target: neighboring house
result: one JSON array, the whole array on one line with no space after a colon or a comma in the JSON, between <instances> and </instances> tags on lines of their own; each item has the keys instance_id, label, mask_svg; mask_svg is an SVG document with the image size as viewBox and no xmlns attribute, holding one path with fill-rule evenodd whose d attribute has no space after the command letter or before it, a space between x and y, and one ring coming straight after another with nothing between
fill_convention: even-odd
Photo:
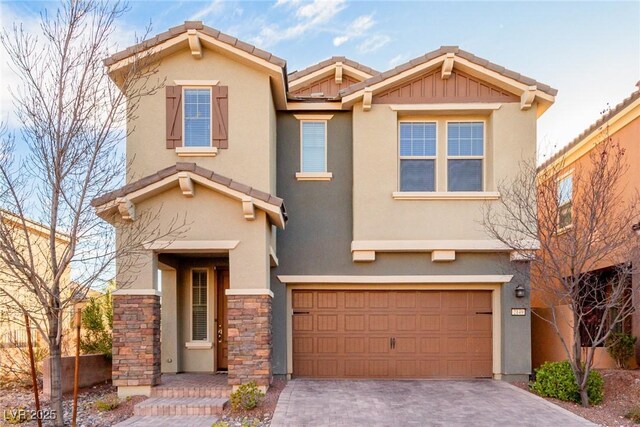
<instances>
[{"instance_id":1,"label":"neighboring house","mask_svg":"<svg viewBox=\"0 0 640 427\"><path fill-rule=\"evenodd\" d=\"M23 277L19 274L12 272L10 268L0 260L0 366L19 359L6 352L19 348L27 348L27 332L24 322L24 314L18 305L11 299L10 295L16 298L26 308L30 310L34 318L44 319L44 313L35 296L26 289L22 283ZM42 276L46 277L49 263L48 258L50 239L50 229L34 221L26 220L22 222L19 217L5 210L0 210L0 220L7 235L12 235L12 240L15 246L22 249L21 254L25 259L29 260L27 243L32 250L34 264ZM34 346L40 344L44 341L38 332L35 324L31 322L32 338ZM69 244L69 237L62 233L57 233L55 239L60 249ZM72 315L66 314L63 317L63 330L69 330ZM66 271L62 283L70 283L70 271ZM2 366L0 371L7 367Z\"/></svg>"},{"instance_id":2,"label":"neighboring house","mask_svg":"<svg viewBox=\"0 0 640 427\"><path fill-rule=\"evenodd\" d=\"M573 176L582 169L591 167L589 153L608 135L614 143L619 144L625 151L630 167L623 177L621 184L622 188L621 195L631 200L640 190L640 171L637 167L637 161L640 157L640 81L638 89L583 132L570 143L540 166L539 171L541 176L550 171L558 171L554 176L559 176L558 189L560 199L560 214L558 219L560 228L572 227ZM556 332L546 320L551 318L552 310L536 292L536 279L532 283L532 306L537 315L532 317L533 366L537 367L546 361L566 360L567 356ZM640 337L640 313L636 310L630 318L616 326L616 331L630 333ZM607 352L603 345L595 351L594 366L598 368L615 368L615 362ZM573 330L571 322L559 322L562 327L561 333L569 346L573 345ZM612 261L601 265L593 274L605 277L616 268ZM634 272L631 279L632 294L634 299L639 298L640 276ZM558 315L570 320L568 306L557 306ZM583 345L591 345L587 331L581 331ZM640 358L640 339L636 347L636 358ZM640 307L640 301L635 300L634 307ZM629 224L630 232L633 224ZM630 263L636 261L629 258Z\"/></svg>"},{"instance_id":3,"label":"neighboring house","mask_svg":"<svg viewBox=\"0 0 640 427\"><path fill-rule=\"evenodd\" d=\"M190 226L179 238L149 243L140 274L118 271L116 280L129 286L114 293L114 383L122 394L148 394L163 373L227 371L230 386L253 380L267 388L272 376L330 378L463 378L527 379L531 371L529 296L516 297L516 287L529 289L528 264L499 242L489 239L479 224L484 203L498 204L497 184L517 175L519 160L536 158L536 119L552 105L557 90L455 47L443 47L383 73L338 56L288 75L285 61L198 22L188 22L105 60L113 80L130 65L133 53L152 54L158 59L158 76L166 79L167 89L143 99L127 140L128 185L93 201L98 214L118 227L146 211L160 212L159 225L162 230L183 214Z\"/></svg>"}]
</instances>

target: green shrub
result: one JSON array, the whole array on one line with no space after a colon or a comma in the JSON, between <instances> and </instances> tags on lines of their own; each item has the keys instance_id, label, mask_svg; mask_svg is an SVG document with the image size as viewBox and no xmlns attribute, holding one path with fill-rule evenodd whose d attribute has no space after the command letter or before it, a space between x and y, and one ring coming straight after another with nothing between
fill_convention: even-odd
<instances>
[{"instance_id":1,"label":"green shrub","mask_svg":"<svg viewBox=\"0 0 640 427\"><path fill-rule=\"evenodd\" d=\"M104 295L97 299L91 298L82 311L82 326L83 332L80 345L83 354L104 354L111 359L112 353L112 333L111 333L113 314L112 300L111 293L108 292Z\"/></svg>"},{"instance_id":2,"label":"green shrub","mask_svg":"<svg viewBox=\"0 0 640 427\"><path fill-rule=\"evenodd\" d=\"M612 333L607 340L607 351L616 362L617 367L623 369L628 369L627 362L634 354L634 349L637 338L628 333Z\"/></svg>"},{"instance_id":3,"label":"green shrub","mask_svg":"<svg viewBox=\"0 0 640 427\"><path fill-rule=\"evenodd\" d=\"M105 412L110 411L117 408L120 404L120 400L115 396L108 396L104 399L95 401L94 406L99 412Z\"/></svg>"},{"instance_id":4,"label":"green shrub","mask_svg":"<svg viewBox=\"0 0 640 427\"><path fill-rule=\"evenodd\" d=\"M258 387L255 380L237 387L239 388L231 394L230 399L232 410L236 411L240 409L250 410L258 406L265 395Z\"/></svg>"},{"instance_id":5,"label":"green shrub","mask_svg":"<svg viewBox=\"0 0 640 427\"><path fill-rule=\"evenodd\" d=\"M632 421L637 424L640 424L640 405L635 405L625 416L626 418L631 420Z\"/></svg>"},{"instance_id":6,"label":"green shrub","mask_svg":"<svg viewBox=\"0 0 640 427\"><path fill-rule=\"evenodd\" d=\"M225 421L220 420L215 422L214 422L211 427L229 427L229 423Z\"/></svg>"},{"instance_id":7,"label":"green shrub","mask_svg":"<svg viewBox=\"0 0 640 427\"><path fill-rule=\"evenodd\" d=\"M576 382L574 374L568 361L560 362L546 362L541 367L536 370L536 381L531 384L531 389L541 396L555 398L566 401L581 402L579 388ZM603 399L603 391L604 381L600 373L591 369L587 385L587 392L590 403L596 405L601 403Z\"/></svg>"}]
</instances>

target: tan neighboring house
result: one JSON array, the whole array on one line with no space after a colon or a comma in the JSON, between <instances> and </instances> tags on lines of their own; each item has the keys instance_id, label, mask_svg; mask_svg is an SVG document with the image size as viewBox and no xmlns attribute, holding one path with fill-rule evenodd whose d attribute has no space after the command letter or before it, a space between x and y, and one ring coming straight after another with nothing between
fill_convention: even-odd
<instances>
[{"instance_id":1,"label":"tan neighboring house","mask_svg":"<svg viewBox=\"0 0 640 427\"><path fill-rule=\"evenodd\" d=\"M460 378L528 379L531 369L528 263L499 242L489 238L478 224L484 203L498 203L497 183L517 176L519 160L536 158L536 121L554 102L556 89L455 47L442 47L382 73L343 57L334 57L303 70L289 73L284 60L198 22L188 22L108 58L105 63L115 83L137 53L158 59L158 76L166 81L166 89L143 99L127 140L127 157L131 165L126 186L92 201L98 214L122 232L125 222L138 220L142 212L159 212L158 227L167 230L175 217L185 216L190 227L177 239L147 242L143 268L138 274L117 271L117 280L129 286L114 293L113 379L120 395L149 394L163 374L227 372L230 387L253 380L268 388L273 376L325 378Z\"/></svg>"},{"instance_id":2,"label":"tan neighboring house","mask_svg":"<svg viewBox=\"0 0 640 427\"><path fill-rule=\"evenodd\" d=\"M38 311L38 305L33 295L27 291L5 264L0 260L0 310L0 364L7 362L8 358L5 352L18 348L25 348L27 344L27 333L24 324L24 314L7 294L11 295L26 306ZM23 224L18 217L8 211L0 210L0 219L14 235L14 241L17 246L25 245L28 238L33 249L34 263L44 277L47 273L50 232L48 228L34 221L26 220ZM62 233L56 233L56 243L62 248L70 242L69 237ZM31 324L33 345L43 342L42 338L33 324ZM70 329L71 315L64 315L64 330ZM66 271L63 283L70 283L70 271ZM23 256L27 256L27 250L25 246Z\"/></svg>"},{"instance_id":3,"label":"tan neighboring house","mask_svg":"<svg viewBox=\"0 0 640 427\"><path fill-rule=\"evenodd\" d=\"M559 219L561 227L573 227L571 212L573 196L573 176L585 168L591 167L589 154L602 140L604 135L608 135L614 143L619 144L625 151L630 167L622 179L622 196L630 200L640 191L640 170L637 166L640 159L640 81L637 88L631 95L613 108L542 165L539 170L540 175L544 177L545 171L556 171L560 168L558 185L566 199ZM536 293L536 281L532 279L532 306L537 315L532 317L533 366L537 367L546 361L566 360L567 356L556 333L545 319L550 319L553 311L543 303L543 298ZM615 331L630 333L637 337L640 337L640 313L637 309L640 305L639 297L640 293L640 276L634 271L630 285L636 310L631 317L617 326ZM569 346L573 345L573 331L569 307L559 306L556 312L568 322L560 322L562 327L561 333ZM615 362L610 356L604 346L595 349L594 368L616 368ZM610 263L605 263L591 273L605 277L616 267ZM582 342L587 346L590 342L588 331L582 331ZM636 363L640 365L640 339L636 345ZM628 259L633 264L638 260ZM640 225L636 225L634 229L639 229ZM629 224L630 230L633 225Z\"/></svg>"}]
</instances>

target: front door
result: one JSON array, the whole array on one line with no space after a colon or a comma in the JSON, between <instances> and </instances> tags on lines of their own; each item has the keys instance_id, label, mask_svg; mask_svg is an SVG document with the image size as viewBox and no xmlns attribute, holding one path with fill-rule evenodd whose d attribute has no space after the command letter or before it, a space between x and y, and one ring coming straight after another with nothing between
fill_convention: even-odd
<instances>
[{"instance_id":1,"label":"front door","mask_svg":"<svg viewBox=\"0 0 640 427\"><path fill-rule=\"evenodd\" d=\"M227 297L224 290L229 289L229 269L217 269L217 311L216 326L217 342L216 353L217 361L216 365L218 370L228 370L228 359L227 308Z\"/></svg>"}]
</instances>

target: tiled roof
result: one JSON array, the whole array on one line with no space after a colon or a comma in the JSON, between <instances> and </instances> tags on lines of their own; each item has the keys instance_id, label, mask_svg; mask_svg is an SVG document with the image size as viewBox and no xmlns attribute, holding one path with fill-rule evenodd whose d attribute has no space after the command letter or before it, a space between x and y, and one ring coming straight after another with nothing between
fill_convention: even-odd
<instances>
[{"instance_id":1,"label":"tiled roof","mask_svg":"<svg viewBox=\"0 0 640 427\"><path fill-rule=\"evenodd\" d=\"M163 179L182 171L190 172L217 183L280 208L284 218L287 218L286 211L283 199L274 196L233 180L190 162L179 162L153 174L130 183L118 189L98 197L91 201L92 206L97 207L114 200L119 197L122 197L160 181Z\"/></svg>"},{"instance_id":2,"label":"tiled roof","mask_svg":"<svg viewBox=\"0 0 640 427\"><path fill-rule=\"evenodd\" d=\"M592 133L638 99L640 99L640 88L610 110L594 123L582 132L569 143L539 166L538 170L541 170L548 166L563 155L565 154L575 146L580 143L583 139Z\"/></svg>"},{"instance_id":3,"label":"tiled roof","mask_svg":"<svg viewBox=\"0 0 640 427\"><path fill-rule=\"evenodd\" d=\"M478 57L455 46L443 46L438 49L421 56L413 59L392 69L376 75L362 82L350 86L340 91L340 95L343 97L358 91L366 87L380 82L447 53L454 53L458 56L471 62L527 85L536 85L538 90L553 96L557 95L557 90L547 85L493 63L485 59Z\"/></svg>"},{"instance_id":4,"label":"tiled roof","mask_svg":"<svg viewBox=\"0 0 640 427\"><path fill-rule=\"evenodd\" d=\"M216 29L203 25L202 21L185 21L184 24L174 27L166 31L117 53L104 60L105 65L109 66L117 62L130 56L156 46L174 37L186 32L190 29L195 29L220 41L229 45L237 48L280 67L286 68L286 61L268 52L223 33Z\"/></svg>"},{"instance_id":5,"label":"tiled roof","mask_svg":"<svg viewBox=\"0 0 640 427\"><path fill-rule=\"evenodd\" d=\"M344 64L363 72L373 76L374 75L379 74L379 72L371 68L349 59L343 56L335 56L310 66L302 70L291 72L288 76L290 82L293 81L338 62L342 62Z\"/></svg>"}]
</instances>

